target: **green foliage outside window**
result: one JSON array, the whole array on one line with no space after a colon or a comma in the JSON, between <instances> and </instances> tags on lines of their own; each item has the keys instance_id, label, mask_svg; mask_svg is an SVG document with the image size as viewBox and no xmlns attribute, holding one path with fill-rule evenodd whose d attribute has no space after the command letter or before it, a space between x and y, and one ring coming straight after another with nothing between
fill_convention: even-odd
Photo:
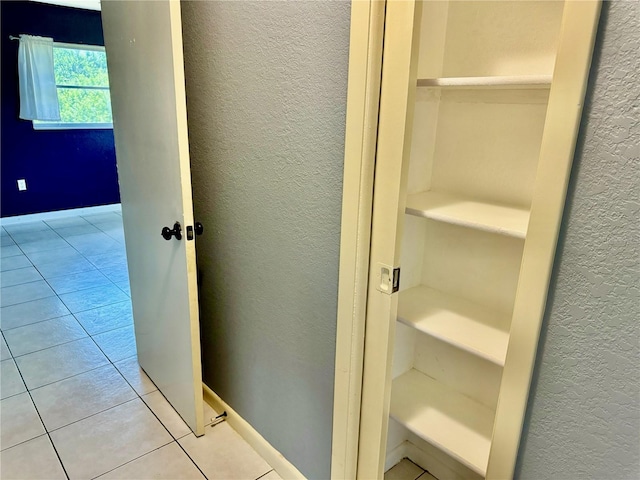
<instances>
[{"instance_id":1,"label":"green foliage outside window","mask_svg":"<svg viewBox=\"0 0 640 480\"><path fill-rule=\"evenodd\" d=\"M106 58L105 51L86 50L54 47L54 66L61 117L61 122L70 123L112 123L112 118ZM103 87L107 89L94 89L72 88L67 87L84 87Z\"/></svg>"},{"instance_id":2,"label":"green foliage outside window","mask_svg":"<svg viewBox=\"0 0 640 480\"><path fill-rule=\"evenodd\" d=\"M111 123L112 119L110 99L108 90L94 90L74 89L58 88L58 95L60 110L61 122L76 123Z\"/></svg>"}]
</instances>

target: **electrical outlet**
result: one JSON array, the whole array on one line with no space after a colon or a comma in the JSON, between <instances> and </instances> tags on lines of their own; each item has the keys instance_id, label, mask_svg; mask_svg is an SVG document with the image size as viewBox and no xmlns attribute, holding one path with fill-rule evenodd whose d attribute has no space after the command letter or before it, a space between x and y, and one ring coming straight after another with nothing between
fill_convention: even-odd
<instances>
[{"instance_id":1,"label":"electrical outlet","mask_svg":"<svg viewBox=\"0 0 640 480\"><path fill-rule=\"evenodd\" d=\"M18 189L19 191L23 191L27 190L26 180L24 179L18 179L17 181Z\"/></svg>"}]
</instances>

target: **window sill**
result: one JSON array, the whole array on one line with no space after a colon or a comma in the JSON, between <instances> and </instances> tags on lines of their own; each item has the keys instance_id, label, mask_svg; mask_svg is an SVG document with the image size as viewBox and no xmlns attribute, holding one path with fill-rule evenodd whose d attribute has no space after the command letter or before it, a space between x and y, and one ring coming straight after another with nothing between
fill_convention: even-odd
<instances>
[{"instance_id":1,"label":"window sill","mask_svg":"<svg viewBox=\"0 0 640 480\"><path fill-rule=\"evenodd\" d=\"M76 123L54 122L41 122L35 123L34 121L33 126L33 130L64 130L87 129L113 129L113 123Z\"/></svg>"}]
</instances>

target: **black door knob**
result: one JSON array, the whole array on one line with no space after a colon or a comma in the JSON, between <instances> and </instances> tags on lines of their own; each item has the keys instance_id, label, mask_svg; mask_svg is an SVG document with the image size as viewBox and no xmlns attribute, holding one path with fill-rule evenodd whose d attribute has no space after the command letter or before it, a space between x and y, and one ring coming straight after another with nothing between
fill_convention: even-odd
<instances>
[{"instance_id":1,"label":"black door knob","mask_svg":"<svg viewBox=\"0 0 640 480\"><path fill-rule=\"evenodd\" d=\"M204 228L201 222L195 222L195 234L198 235L202 235L204 231Z\"/></svg>"},{"instance_id":2,"label":"black door knob","mask_svg":"<svg viewBox=\"0 0 640 480\"><path fill-rule=\"evenodd\" d=\"M161 232L162 237L166 240L171 240L172 236L176 236L174 237L178 240L182 240L182 231L181 226L179 222L175 222L174 227L173 229L169 229L171 228L164 226Z\"/></svg>"}]
</instances>

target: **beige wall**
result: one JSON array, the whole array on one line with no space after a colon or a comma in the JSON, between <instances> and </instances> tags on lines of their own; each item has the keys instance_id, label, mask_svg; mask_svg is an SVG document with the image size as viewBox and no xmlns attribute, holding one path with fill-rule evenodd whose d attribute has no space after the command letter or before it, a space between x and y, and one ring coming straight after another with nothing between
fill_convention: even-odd
<instances>
[{"instance_id":1,"label":"beige wall","mask_svg":"<svg viewBox=\"0 0 640 480\"><path fill-rule=\"evenodd\" d=\"M203 222L206 232L197 242L198 265L202 271L201 310L204 380L309 479L328 479L330 462L339 244L349 35L350 4L346 2L199 1L182 3L189 129L196 220Z\"/></svg>"}]
</instances>

